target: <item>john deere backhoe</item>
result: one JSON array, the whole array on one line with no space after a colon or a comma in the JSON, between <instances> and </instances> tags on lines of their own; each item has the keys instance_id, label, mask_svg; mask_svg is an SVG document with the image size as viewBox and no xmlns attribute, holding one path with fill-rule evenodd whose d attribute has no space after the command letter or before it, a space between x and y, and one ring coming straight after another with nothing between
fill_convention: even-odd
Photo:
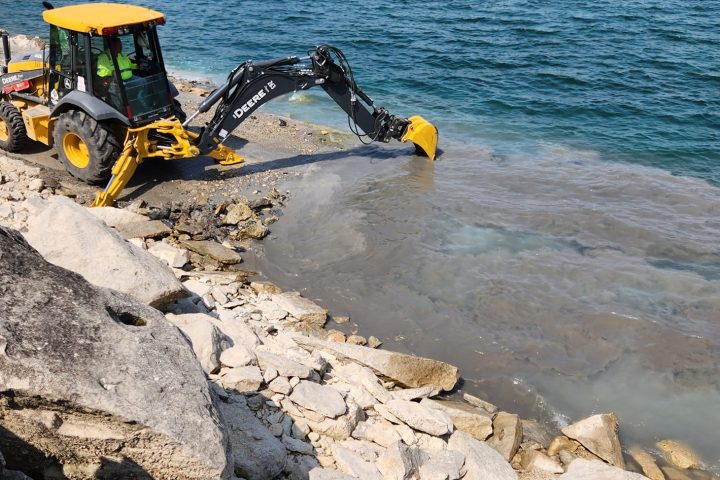
<instances>
[{"instance_id":1,"label":"john deere backhoe","mask_svg":"<svg viewBox=\"0 0 720 480\"><path fill-rule=\"evenodd\" d=\"M239 163L244 159L223 143L233 130L263 104L284 94L320 87L349 115L351 129L364 140L387 142L392 138L414 143L417 150L434 160L438 136L436 128L420 116L406 118L395 116L373 102L355 83L351 69L342 51L324 44L302 58L295 56L257 62L248 60L232 70L225 83L211 93L188 119L175 99L177 91L167 78L156 28L166 23L163 13L136 6L104 3L81 4L57 8L44 1L43 19L50 24L49 49L19 58L11 58L7 33L1 33L5 66L0 72L0 149L20 153L30 139L55 148L62 163L72 175L88 183L100 184L107 182L105 189L97 194L93 206L111 205L143 160L150 158L169 160L208 155L223 164ZM214 117L198 132L189 131L187 125L199 114L214 108Z\"/></svg>"}]
</instances>

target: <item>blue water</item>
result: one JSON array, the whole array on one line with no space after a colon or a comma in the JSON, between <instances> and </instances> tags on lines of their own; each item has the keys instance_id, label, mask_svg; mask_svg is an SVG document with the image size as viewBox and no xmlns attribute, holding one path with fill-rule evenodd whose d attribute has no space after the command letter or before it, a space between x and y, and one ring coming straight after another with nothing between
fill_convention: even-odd
<instances>
[{"instance_id":1,"label":"blue water","mask_svg":"<svg viewBox=\"0 0 720 480\"><path fill-rule=\"evenodd\" d=\"M344 50L354 67L359 84L375 99L400 115L421 114L438 124L442 135L489 145L503 152L533 151L548 143L599 152L604 160L642 163L720 183L720 2L716 0L554 1L407 1L389 2L378 0L342 3L327 0L271 2L252 0L199 1L148 0L133 2L165 12L169 23L160 29L169 68L220 80L240 61L303 53L319 43L331 43ZM46 36L46 27L40 19L40 2L0 1L0 28ZM277 103L270 108L344 126L345 118L329 100L312 95L299 105ZM56 0L56 6L72 3Z\"/></svg>"}]
</instances>

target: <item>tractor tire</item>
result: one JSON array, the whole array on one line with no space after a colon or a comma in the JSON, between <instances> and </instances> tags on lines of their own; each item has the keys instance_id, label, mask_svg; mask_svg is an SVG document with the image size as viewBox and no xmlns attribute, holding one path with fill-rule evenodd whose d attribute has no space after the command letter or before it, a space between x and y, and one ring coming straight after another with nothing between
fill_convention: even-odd
<instances>
[{"instance_id":1,"label":"tractor tire","mask_svg":"<svg viewBox=\"0 0 720 480\"><path fill-rule=\"evenodd\" d=\"M0 148L9 152L18 152L22 150L28 142L27 131L20 111L12 104L4 101L0 101Z\"/></svg>"},{"instance_id":2,"label":"tractor tire","mask_svg":"<svg viewBox=\"0 0 720 480\"><path fill-rule=\"evenodd\" d=\"M176 118L182 123L187 119L187 115L182 108L182 107L179 101L175 99L173 99L173 111Z\"/></svg>"},{"instance_id":3,"label":"tractor tire","mask_svg":"<svg viewBox=\"0 0 720 480\"><path fill-rule=\"evenodd\" d=\"M60 159L70 174L82 181L91 184L102 184L108 180L112 169L122 150L122 142L118 134L111 124L97 121L83 111L77 110L70 110L61 114L55 122L53 133L54 144Z\"/></svg>"}]
</instances>

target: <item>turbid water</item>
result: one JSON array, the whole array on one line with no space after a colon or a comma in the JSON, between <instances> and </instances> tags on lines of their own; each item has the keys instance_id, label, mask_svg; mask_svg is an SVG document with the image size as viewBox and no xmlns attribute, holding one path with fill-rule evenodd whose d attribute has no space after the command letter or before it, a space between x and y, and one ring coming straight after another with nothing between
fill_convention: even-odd
<instances>
[{"instance_id":1,"label":"turbid water","mask_svg":"<svg viewBox=\"0 0 720 480\"><path fill-rule=\"evenodd\" d=\"M423 114L440 126L442 154L436 163L410 155L407 147L375 146L299 160L306 175L288 186L294 196L258 263L265 273L286 288L299 288L339 313L349 313L365 334L375 334L396 347L458 364L466 381L464 388L523 414L535 413L559 423L605 410L619 412L624 440L648 445L665 436L684 440L700 450L708 467L720 470L720 249L720 30L718 1L635 1L383 2L376 0L344 4L329 1L268 3L257 0L210 2L138 1L168 14L168 24L160 30L169 66L179 72L219 80L239 61L297 53L327 41L346 51L361 86L397 114ZM281 99L270 108L341 128L346 120L329 100L313 94ZM0 27L32 34L45 34L35 3L0 1Z\"/></svg>"}]
</instances>

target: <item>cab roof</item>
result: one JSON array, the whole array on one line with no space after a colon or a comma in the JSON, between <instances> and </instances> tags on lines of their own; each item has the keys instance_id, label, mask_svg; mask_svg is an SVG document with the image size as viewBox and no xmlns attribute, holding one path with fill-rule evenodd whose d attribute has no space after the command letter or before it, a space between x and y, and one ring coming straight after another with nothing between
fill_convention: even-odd
<instances>
[{"instance_id":1,"label":"cab roof","mask_svg":"<svg viewBox=\"0 0 720 480\"><path fill-rule=\"evenodd\" d=\"M156 21L164 24L164 17L162 13L139 6L108 3L92 3L67 6L44 11L43 18L47 23L73 31L87 33L93 30L102 35L103 29Z\"/></svg>"}]
</instances>

